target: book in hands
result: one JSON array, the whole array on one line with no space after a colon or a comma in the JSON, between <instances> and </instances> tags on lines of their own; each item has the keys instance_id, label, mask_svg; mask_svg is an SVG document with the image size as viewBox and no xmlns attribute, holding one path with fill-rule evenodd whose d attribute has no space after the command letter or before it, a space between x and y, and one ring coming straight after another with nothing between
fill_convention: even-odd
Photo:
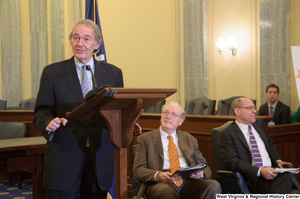
<instances>
[{"instance_id":1,"label":"book in hands","mask_svg":"<svg viewBox=\"0 0 300 199\"><path fill-rule=\"evenodd\" d=\"M195 173L195 172L204 170L207 166L207 164L205 163L204 163L194 166L180 169L173 173L171 177L179 175L180 176L184 179L189 177L189 175Z\"/></svg>"},{"instance_id":2,"label":"book in hands","mask_svg":"<svg viewBox=\"0 0 300 199\"><path fill-rule=\"evenodd\" d=\"M297 174L300 172L300 168L275 168L276 171L273 171L273 173L281 173L288 172L292 173Z\"/></svg>"}]
</instances>

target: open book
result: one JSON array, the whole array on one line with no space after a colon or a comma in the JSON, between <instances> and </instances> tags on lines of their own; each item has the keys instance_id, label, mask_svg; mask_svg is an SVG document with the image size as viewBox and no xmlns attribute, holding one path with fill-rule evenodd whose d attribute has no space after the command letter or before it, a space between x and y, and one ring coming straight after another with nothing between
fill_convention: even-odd
<instances>
[{"instance_id":1,"label":"open book","mask_svg":"<svg viewBox=\"0 0 300 199\"><path fill-rule=\"evenodd\" d=\"M178 170L171 175L173 176L180 175L183 179L186 178L188 178L190 174L195 173L195 172L204 170L207 166L207 164L205 163L200 164L195 166L179 169L181 170Z\"/></svg>"},{"instance_id":2,"label":"open book","mask_svg":"<svg viewBox=\"0 0 300 199\"><path fill-rule=\"evenodd\" d=\"M296 174L300 172L300 168L274 168L277 170L272 172L275 173L279 173L288 172Z\"/></svg>"}]
</instances>

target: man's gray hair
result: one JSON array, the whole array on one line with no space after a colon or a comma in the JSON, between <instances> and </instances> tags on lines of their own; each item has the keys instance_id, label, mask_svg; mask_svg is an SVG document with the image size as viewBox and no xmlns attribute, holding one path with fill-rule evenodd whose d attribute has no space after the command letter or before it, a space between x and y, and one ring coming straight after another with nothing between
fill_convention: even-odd
<instances>
[{"instance_id":1,"label":"man's gray hair","mask_svg":"<svg viewBox=\"0 0 300 199\"><path fill-rule=\"evenodd\" d=\"M242 107L243 105L242 99L244 98L237 98L234 100L233 101L231 105L231 109L235 114L234 109L238 107Z\"/></svg>"},{"instance_id":2,"label":"man's gray hair","mask_svg":"<svg viewBox=\"0 0 300 199\"><path fill-rule=\"evenodd\" d=\"M93 28L95 32L95 39L97 43L97 44L101 45L102 41L102 35L100 30L97 24L93 22L94 21L87 19L83 19L85 20L81 20L76 23L73 27L68 37L69 37L69 40L71 40L73 35L74 27L79 24L85 24L85 25Z\"/></svg>"},{"instance_id":3,"label":"man's gray hair","mask_svg":"<svg viewBox=\"0 0 300 199\"><path fill-rule=\"evenodd\" d=\"M181 105L176 102L170 102L168 103L163 105L161 111L162 113L166 107L171 104L177 105L180 109L180 116L184 121L185 119L185 117L186 113L184 109L180 106Z\"/></svg>"}]
</instances>

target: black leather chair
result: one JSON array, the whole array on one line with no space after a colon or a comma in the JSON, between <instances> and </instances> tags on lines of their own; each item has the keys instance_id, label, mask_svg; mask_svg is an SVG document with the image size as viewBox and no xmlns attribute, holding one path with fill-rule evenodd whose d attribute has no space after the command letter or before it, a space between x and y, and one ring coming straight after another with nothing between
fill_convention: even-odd
<instances>
[{"instance_id":1,"label":"black leather chair","mask_svg":"<svg viewBox=\"0 0 300 199\"><path fill-rule=\"evenodd\" d=\"M213 145L219 169L217 172L216 178L217 180L220 184L222 189L222 193L226 194L227 193L236 194L240 193L241 194L249 194L250 192L246 185L246 184L243 177L242 176L239 172L234 172L226 170L226 168L222 158L221 155L219 148L219 136L222 131L234 121L229 121L219 127L215 128L212 129L212 133ZM299 194L300 188L300 184L295 176L296 175L292 175L292 179L294 186L291 192L291 194ZM292 166L286 165L286 167L294 167Z\"/></svg>"},{"instance_id":2,"label":"black leather chair","mask_svg":"<svg viewBox=\"0 0 300 199\"><path fill-rule=\"evenodd\" d=\"M7 101L5 100L0 100L0 110L6 110L7 108Z\"/></svg>"},{"instance_id":3,"label":"black leather chair","mask_svg":"<svg viewBox=\"0 0 300 199\"><path fill-rule=\"evenodd\" d=\"M213 115L215 114L215 110L216 100L211 99L205 96L202 96L197 98L187 101L186 100L185 107L186 114L199 115Z\"/></svg>"},{"instance_id":4,"label":"black leather chair","mask_svg":"<svg viewBox=\"0 0 300 199\"><path fill-rule=\"evenodd\" d=\"M144 111L144 112L149 113L161 113L162 106L165 104L166 100L163 100L153 106Z\"/></svg>"},{"instance_id":5,"label":"black leather chair","mask_svg":"<svg viewBox=\"0 0 300 199\"><path fill-rule=\"evenodd\" d=\"M1 122L0 125L0 139L6 139L21 138L25 137L26 131L26 124L22 122ZM18 186L19 190L21 188L22 178L21 171L18 172ZM12 172L9 172L9 179L8 177L9 183L8 181L9 186L12 186Z\"/></svg>"},{"instance_id":6,"label":"black leather chair","mask_svg":"<svg viewBox=\"0 0 300 199\"><path fill-rule=\"evenodd\" d=\"M236 99L236 98L240 98L245 96L237 95L226 99L220 99L218 102L218 106L217 115L234 115L233 111L231 109L231 105L232 101ZM255 99L251 99L253 102L256 107L256 101Z\"/></svg>"},{"instance_id":7,"label":"black leather chair","mask_svg":"<svg viewBox=\"0 0 300 199\"><path fill-rule=\"evenodd\" d=\"M26 129L26 124L22 122L1 122L0 125L0 139L7 139L20 138L25 137Z\"/></svg>"},{"instance_id":8,"label":"black leather chair","mask_svg":"<svg viewBox=\"0 0 300 199\"><path fill-rule=\"evenodd\" d=\"M216 180L220 183L222 189L222 193L229 193L234 194L241 193L245 194L250 193L242 176L239 172L232 172L227 170L223 161L221 155L219 148L219 135L226 127L230 125L233 121L228 121L220 127L214 128L212 129L212 133L213 145L218 165L219 169L217 172Z\"/></svg>"},{"instance_id":9,"label":"black leather chair","mask_svg":"<svg viewBox=\"0 0 300 199\"><path fill-rule=\"evenodd\" d=\"M22 100L20 103L20 109L23 110L34 110L36 102L36 98L29 98L31 99Z\"/></svg>"}]
</instances>

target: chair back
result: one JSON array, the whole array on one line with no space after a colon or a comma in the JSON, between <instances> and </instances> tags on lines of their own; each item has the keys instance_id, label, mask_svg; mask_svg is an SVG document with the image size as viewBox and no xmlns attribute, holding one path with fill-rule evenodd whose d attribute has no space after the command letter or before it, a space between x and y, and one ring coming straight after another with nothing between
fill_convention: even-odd
<instances>
[{"instance_id":1,"label":"chair back","mask_svg":"<svg viewBox=\"0 0 300 199\"><path fill-rule=\"evenodd\" d=\"M231 105L233 101L237 98L241 98L243 97L244 99L244 96L238 95L225 99L220 99L218 102L218 107L217 114L220 115L234 115L234 113L231 109ZM256 107L256 101L255 99L251 99L253 102Z\"/></svg>"},{"instance_id":2,"label":"chair back","mask_svg":"<svg viewBox=\"0 0 300 199\"><path fill-rule=\"evenodd\" d=\"M213 115L215 114L215 110L216 100L211 99L205 96L202 96L188 101L186 101L185 108L186 114L199 115Z\"/></svg>"},{"instance_id":3,"label":"chair back","mask_svg":"<svg viewBox=\"0 0 300 199\"><path fill-rule=\"evenodd\" d=\"M144 111L144 112L149 113L161 113L162 106L165 104L166 100L163 100L153 106Z\"/></svg>"},{"instance_id":4,"label":"chair back","mask_svg":"<svg viewBox=\"0 0 300 199\"><path fill-rule=\"evenodd\" d=\"M0 110L6 110L7 108L7 101L5 100L0 100Z\"/></svg>"},{"instance_id":5,"label":"chair back","mask_svg":"<svg viewBox=\"0 0 300 199\"><path fill-rule=\"evenodd\" d=\"M219 136L221 132L225 129L231 124L233 123L233 121L229 121L219 127L215 128L212 129L212 133L213 145L219 169L217 172L216 180L220 183L222 189L222 193L225 194L225 193L236 194L241 193L246 194L250 194L250 192L247 187L243 177L239 172L234 172L226 170L226 167L221 156L221 153L219 147Z\"/></svg>"},{"instance_id":6,"label":"chair back","mask_svg":"<svg viewBox=\"0 0 300 199\"><path fill-rule=\"evenodd\" d=\"M290 114L290 123L291 123L296 113L295 111L291 111Z\"/></svg>"},{"instance_id":7,"label":"chair back","mask_svg":"<svg viewBox=\"0 0 300 199\"><path fill-rule=\"evenodd\" d=\"M26 124L22 122L1 122L0 125L0 139L7 139L20 138L25 137L26 129Z\"/></svg>"},{"instance_id":8,"label":"chair back","mask_svg":"<svg viewBox=\"0 0 300 199\"><path fill-rule=\"evenodd\" d=\"M219 147L219 136L221 132L231 124L233 123L233 121L229 121L219 127L215 128L212 129L212 135L213 145L219 169L222 170L226 170L226 167L223 161Z\"/></svg>"},{"instance_id":9,"label":"chair back","mask_svg":"<svg viewBox=\"0 0 300 199\"><path fill-rule=\"evenodd\" d=\"M29 98L31 99L23 100L20 102L20 109L23 110L34 110L36 102L36 98Z\"/></svg>"}]
</instances>

